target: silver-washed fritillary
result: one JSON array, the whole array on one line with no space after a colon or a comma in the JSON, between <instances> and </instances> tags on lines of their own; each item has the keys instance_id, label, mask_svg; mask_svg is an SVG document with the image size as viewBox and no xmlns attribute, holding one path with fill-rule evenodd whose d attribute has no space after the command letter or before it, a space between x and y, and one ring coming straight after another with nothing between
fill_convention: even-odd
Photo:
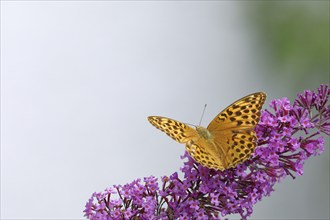
<instances>
[{"instance_id":1,"label":"silver-washed fritillary","mask_svg":"<svg viewBox=\"0 0 330 220\"><path fill-rule=\"evenodd\" d=\"M260 111L267 95L262 92L258 92L246 96L238 100L229 106L217 115L206 128L197 125L195 129L183 123L169 118L157 116L148 116L149 122L157 128L164 132L179 143L184 143L187 151L194 160L200 164L206 167L222 171L226 169L234 167L248 159L255 150L257 138L254 129L260 119Z\"/></svg>"}]
</instances>

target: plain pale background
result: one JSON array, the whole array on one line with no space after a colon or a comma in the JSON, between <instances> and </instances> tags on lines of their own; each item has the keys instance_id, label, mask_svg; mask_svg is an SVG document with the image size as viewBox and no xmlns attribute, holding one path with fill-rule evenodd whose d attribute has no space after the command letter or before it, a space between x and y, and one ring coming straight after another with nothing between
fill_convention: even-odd
<instances>
[{"instance_id":1,"label":"plain pale background","mask_svg":"<svg viewBox=\"0 0 330 220\"><path fill-rule=\"evenodd\" d=\"M75 2L15 2L1 1L1 219L74 219L83 218L84 205L94 191L101 191L114 184L121 184L150 175L158 177L178 171L182 164L180 157L184 151L184 146L176 143L150 125L145 118L150 115L162 115L193 124L198 124L204 104L208 104L202 125L206 126L218 112L237 99L252 92L265 91L268 95L268 103L271 99L295 94L305 89L313 89L321 83L327 83L324 78L318 78L308 87L286 94L284 87L290 87L285 79L276 85L264 75L263 63L257 53L259 45L253 39L253 29L246 24L240 2L172 2L154 2L150 1L132 2ZM276 191L255 206L252 218L273 219L306 219L329 218L329 147L325 146L327 152L306 162L304 175L294 180L288 178L276 186Z\"/></svg>"}]
</instances>

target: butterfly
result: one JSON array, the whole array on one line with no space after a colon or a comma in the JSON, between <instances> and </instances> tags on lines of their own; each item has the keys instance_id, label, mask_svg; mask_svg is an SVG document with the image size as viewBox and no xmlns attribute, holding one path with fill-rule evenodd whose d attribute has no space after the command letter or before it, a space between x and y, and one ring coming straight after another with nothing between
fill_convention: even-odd
<instances>
[{"instance_id":1,"label":"butterfly","mask_svg":"<svg viewBox=\"0 0 330 220\"><path fill-rule=\"evenodd\" d=\"M218 114L210 123L207 128L200 126L192 127L184 123L169 118L158 116L149 116L148 121L154 126L165 133L179 143L184 143L186 149L189 154L195 161L203 166L213 169L222 171L234 167L248 159L255 150L257 138L254 129L260 119L260 112L266 98L266 94L262 92L258 92L246 96L234 102Z\"/></svg>"}]
</instances>

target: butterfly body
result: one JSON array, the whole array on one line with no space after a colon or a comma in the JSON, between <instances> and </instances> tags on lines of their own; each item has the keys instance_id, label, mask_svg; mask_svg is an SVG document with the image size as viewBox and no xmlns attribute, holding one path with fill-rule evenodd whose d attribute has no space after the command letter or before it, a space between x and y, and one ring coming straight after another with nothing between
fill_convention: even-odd
<instances>
[{"instance_id":1,"label":"butterfly body","mask_svg":"<svg viewBox=\"0 0 330 220\"><path fill-rule=\"evenodd\" d=\"M261 108L266 98L266 94L259 92L244 97L238 100L229 106L215 117L207 127L197 126L194 128L173 119L159 116L149 116L148 119L151 124L165 133L179 143L184 143L187 151L194 160L200 164L209 168L219 170L223 170L234 167L248 159L253 152L256 145L256 136L254 128L259 121Z\"/></svg>"}]
</instances>

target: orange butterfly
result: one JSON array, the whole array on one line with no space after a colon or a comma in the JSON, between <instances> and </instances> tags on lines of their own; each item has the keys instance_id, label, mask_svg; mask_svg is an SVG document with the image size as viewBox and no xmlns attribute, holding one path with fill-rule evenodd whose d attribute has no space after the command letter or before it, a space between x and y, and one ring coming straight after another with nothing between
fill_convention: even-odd
<instances>
[{"instance_id":1,"label":"orange butterfly","mask_svg":"<svg viewBox=\"0 0 330 220\"><path fill-rule=\"evenodd\" d=\"M195 129L183 123L169 118L157 116L149 116L148 118L149 122L157 128L164 132L179 143L185 143L186 150L195 161L204 166L222 171L236 166L249 158L253 152L256 146L256 134L254 129L260 119L260 111L266 98L266 94L262 92L253 93L238 100L229 106L217 115L206 128L197 125Z\"/></svg>"}]
</instances>

